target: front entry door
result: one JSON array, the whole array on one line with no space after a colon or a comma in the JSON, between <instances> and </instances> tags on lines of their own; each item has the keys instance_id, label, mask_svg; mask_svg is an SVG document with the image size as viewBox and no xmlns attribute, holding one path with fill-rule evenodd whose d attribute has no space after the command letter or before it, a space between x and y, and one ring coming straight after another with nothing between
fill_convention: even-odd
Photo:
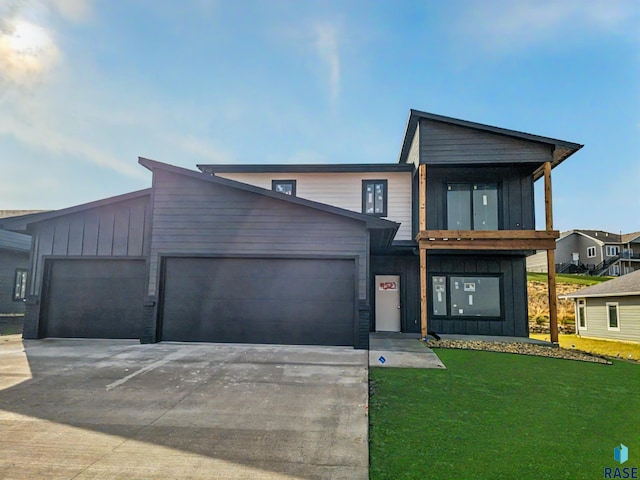
<instances>
[{"instance_id":1,"label":"front entry door","mask_svg":"<svg viewBox=\"0 0 640 480\"><path fill-rule=\"evenodd\" d=\"M399 275L375 275L375 295L376 309L375 313L376 331L397 332L401 330L400 282Z\"/></svg>"}]
</instances>

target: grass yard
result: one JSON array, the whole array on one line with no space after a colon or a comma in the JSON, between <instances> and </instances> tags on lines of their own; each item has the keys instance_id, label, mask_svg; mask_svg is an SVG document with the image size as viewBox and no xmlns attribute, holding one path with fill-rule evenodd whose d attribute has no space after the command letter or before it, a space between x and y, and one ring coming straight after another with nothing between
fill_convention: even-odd
<instances>
[{"instance_id":1,"label":"grass yard","mask_svg":"<svg viewBox=\"0 0 640 480\"><path fill-rule=\"evenodd\" d=\"M374 480L392 479L558 479L603 478L603 467L616 467L613 457L613 448L623 442L629 449L629 461L624 466L640 466L640 397L637 392L640 381L640 365L622 362L609 366L573 361L488 352L437 349L448 370L370 368L370 478Z\"/></svg>"},{"instance_id":2,"label":"grass yard","mask_svg":"<svg viewBox=\"0 0 640 480\"><path fill-rule=\"evenodd\" d=\"M575 334L570 335L566 334L560 334L558 340L561 348L570 349L575 349L602 356L617 358L630 359L640 362L640 343L636 343L607 340L601 340L577 337ZM550 341L550 334L539 334L531 333L529 336L536 339Z\"/></svg>"},{"instance_id":3,"label":"grass yard","mask_svg":"<svg viewBox=\"0 0 640 480\"><path fill-rule=\"evenodd\" d=\"M595 277L582 275L566 274L558 274L556 277L556 283L574 284L588 286L597 284L611 279L615 277L604 276L600 277ZM527 272L527 280L529 281L548 282L547 274L545 273Z\"/></svg>"}]
</instances>

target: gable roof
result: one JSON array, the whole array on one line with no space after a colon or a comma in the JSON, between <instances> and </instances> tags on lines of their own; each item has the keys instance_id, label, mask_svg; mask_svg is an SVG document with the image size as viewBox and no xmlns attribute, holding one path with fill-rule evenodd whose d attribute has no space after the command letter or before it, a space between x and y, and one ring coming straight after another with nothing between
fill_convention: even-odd
<instances>
[{"instance_id":1,"label":"gable roof","mask_svg":"<svg viewBox=\"0 0 640 480\"><path fill-rule=\"evenodd\" d=\"M29 252L31 247L31 237L27 235L5 230L0 229L0 249L12 250L20 252Z\"/></svg>"},{"instance_id":2,"label":"gable roof","mask_svg":"<svg viewBox=\"0 0 640 480\"><path fill-rule=\"evenodd\" d=\"M145 196L150 196L151 188L136 191L83 204L58 210L48 211L16 217L11 217L0 220L0 229L10 230L16 232L26 232L28 225L62 216L84 211L89 209L103 206Z\"/></svg>"},{"instance_id":3,"label":"gable roof","mask_svg":"<svg viewBox=\"0 0 640 480\"><path fill-rule=\"evenodd\" d=\"M637 241L635 240L640 240L640 231L636 232L634 232L626 234L621 235L621 242L624 243L629 243Z\"/></svg>"},{"instance_id":4,"label":"gable roof","mask_svg":"<svg viewBox=\"0 0 640 480\"><path fill-rule=\"evenodd\" d=\"M599 297L627 296L640 295L640 269L633 272L599 284L591 286L576 292L570 294L562 295L558 298L576 298Z\"/></svg>"},{"instance_id":5,"label":"gable roof","mask_svg":"<svg viewBox=\"0 0 640 480\"><path fill-rule=\"evenodd\" d=\"M593 230L576 229L564 232L560 235L560 239L567 237L572 234L578 234L589 238L601 245L610 244L619 244L632 242L640 238L640 232L636 232L625 234L618 234L610 232L598 230Z\"/></svg>"},{"instance_id":6,"label":"gable roof","mask_svg":"<svg viewBox=\"0 0 640 480\"><path fill-rule=\"evenodd\" d=\"M364 172L411 172L415 169L412 165L402 164L249 164L198 164L197 167L204 173L214 174L219 173L324 173L328 172L335 173Z\"/></svg>"},{"instance_id":7,"label":"gable roof","mask_svg":"<svg viewBox=\"0 0 640 480\"><path fill-rule=\"evenodd\" d=\"M145 158L139 156L139 163L150 170L158 169L212 183L276 199L282 201L311 208L336 215L364 222L369 229L373 229L388 230L390 235L389 242L392 239L400 225L395 222L377 217L356 212L309 200L276 192L240 182L223 178L205 173L194 171Z\"/></svg>"},{"instance_id":8,"label":"gable roof","mask_svg":"<svg viewBox=\"0 0 640 480\"><path fill-rule=\"evenodd\" d=\"M425 119L473 129L533 142L546 144L554 147L554 158L552 162L552 168L558 165L571 155L583 147L584 145L566 141L493 126L459 119L411 109L405 130L404 136L398 163L405 163L411 144L413 137L420 119ZM534 175L534 179L539 178L542 174L538 173Z\"/></svg>"}]
</instances>

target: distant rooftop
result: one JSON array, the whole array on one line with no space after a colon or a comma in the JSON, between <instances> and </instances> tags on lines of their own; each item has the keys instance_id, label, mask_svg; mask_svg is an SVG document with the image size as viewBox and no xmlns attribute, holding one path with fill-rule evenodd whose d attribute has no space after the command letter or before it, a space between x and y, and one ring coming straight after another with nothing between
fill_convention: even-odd
<instances>
[{"instance_id":1,"label":"distant rooftop","mask_svg":"<svg viewBox=\"0 0 640 480\"><path fill-rule=\"evenodd\" d=\"M19 216L31 214L45 212L49 210L0 210L0 218L3 218Z\"/></svg>"},{"instance_id":2,"label":"distant rooftop","mask_svg":"<svg viewBox=\"0 0 640 480\"><path fill-rule=\"evenodd\" d=\"M561 233L561 238L569 235L573 233L579 233L598 240L605 243L629 243L640 237L640 231L625 234L615 233L599 230L576 229Z\"/></svg>"},{"instance_id":3,"label":"distant rooftop","mask_svg":"<svg viewBox=\"0 0 640 480\"><path fill-rule=\"evenodd\" d=\"M569 294L560 296L560 298L574 298L597 297L627 296L636 295L640 295L640 270L638 270L622 276L596 285L591 286L576 292Z\"/></svg>"}]
</instances>

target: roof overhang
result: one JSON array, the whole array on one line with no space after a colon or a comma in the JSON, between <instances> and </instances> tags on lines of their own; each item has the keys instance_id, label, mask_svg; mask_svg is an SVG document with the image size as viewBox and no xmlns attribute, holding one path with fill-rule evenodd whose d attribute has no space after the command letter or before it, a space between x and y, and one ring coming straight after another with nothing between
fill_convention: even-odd
<instances>
[{"instance_id":1,"label":"roof overhang","mask_svg":"<svg viewBox=\"0 0 640 480\"><path fill-rule=\"evenodd\" d=\"M603 294L580 294L579 292L571 294L559 295L558 299L559 298L564 299L571 299L594 298L622 297L633 296L640 296L640 291L633 291L631 292L605 293Z\"/></svg>"},{"instance_id":2,"label":"roof overhang","mask_svg":"<svg viewBox=\"0 0 640 480\"><path fill-rule=\"evenodd\" d=\"M235 164L198 164L197 168L204 173L212 174L221 173L340 173L363 172L379 172L383 173L392 172L412 172L414 168L410 165L396 164L324 164L318 165L288 164L253 164L249 165Z\"/></svg>"}]
</instances>

